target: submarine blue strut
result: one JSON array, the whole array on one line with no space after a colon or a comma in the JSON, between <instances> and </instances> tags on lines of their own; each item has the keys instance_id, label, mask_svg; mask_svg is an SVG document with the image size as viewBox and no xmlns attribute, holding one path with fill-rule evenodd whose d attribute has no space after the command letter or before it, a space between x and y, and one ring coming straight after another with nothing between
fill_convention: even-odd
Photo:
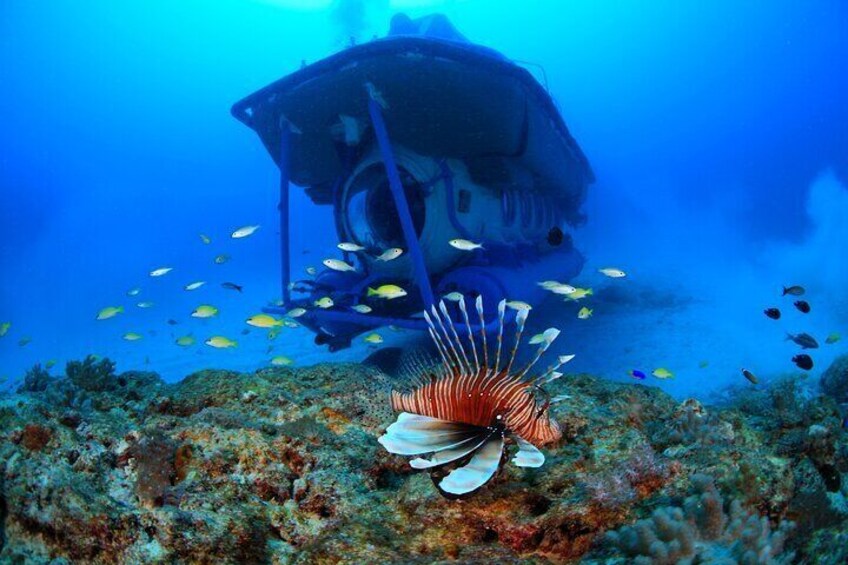
<instances>
[{"instance_id":1,"label":"submarine blue strut","mask_svg":"<svg viewBox=\"0 0 848 565\"><path fill-rule=\"evenodd\" d=\"M283 307L287 309L290 307L290 244L289 221L290 217L289 208L289 184L290 180L289 165L290 141L291 129L288 121L281 117L280 122L280 150L279 160L280 178L279 182L280 186L279 212L280 220L280 242L282 301Z\"/></svg>"},{"instance_id":2,"label":"submarine blue strut","mask_svg":"<svg viewBox=\"0 0 848 565\"><path fill-rule=\"evenodd\" d=\"M428 273L415 231L410 211L394 158L387 130L382 115L379 104L372 93L369 97L369 113L378 143L401 226L411 259L416 280L424 304L427 309L434 304L434 300Z\"/></svg>"}]
</instances>

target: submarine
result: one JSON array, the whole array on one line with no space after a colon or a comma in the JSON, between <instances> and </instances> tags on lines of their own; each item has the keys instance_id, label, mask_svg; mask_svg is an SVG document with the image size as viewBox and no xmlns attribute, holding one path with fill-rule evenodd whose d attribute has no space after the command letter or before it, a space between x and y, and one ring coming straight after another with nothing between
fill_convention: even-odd
<instances>
[{"instance_id":1,"label":"submarine","mask_svg":"<svg viewBox=\"0 0 848 565\"><path fill-rule=\"evenodd\" d=\"M570 280L579 274L585 261L570 234L586 220L581 209L594 176L588 160L569 131L549 92L528 70L493 49L470 42L440 13L416 19L397 13L386 36L355 45L300 69L235 102L230 114L255 132L279 170L280 259L282 300L264 311L284 316L295 307L308 310L297 320L315 333L315 342L335 351L349 346L353 337L382 325L427 330L423 314L448 293L460 292L468 301L482 297L485 311L495 318L499 300L516 298L535 306L546 292L535 283L543 279ZM341 254L354 269L345 273L327 268L306 279L292 279L290 267L290 229L309 229L293 225L288 195L290 190L304 190L316 206L331 206L339 242L352 242L364 250ZM406 295L388 300L367 290L389 284L404 288ZM468 252L448 244L453 239L471 240L481 246ZM398 248L404 252L392 262L376 259L382 251ZM330 296L332 308L316 308L314 302ZM494 325L496 318L479 322Z\"/></svg>"}]
</instances>

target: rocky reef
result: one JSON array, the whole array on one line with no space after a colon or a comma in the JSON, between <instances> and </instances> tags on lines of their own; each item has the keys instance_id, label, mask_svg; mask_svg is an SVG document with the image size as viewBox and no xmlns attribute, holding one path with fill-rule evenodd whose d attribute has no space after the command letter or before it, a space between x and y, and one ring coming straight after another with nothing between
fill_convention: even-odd
<instances>
[{"instance_id":1,"label":"rocky reef","mask_svg":"<svg viewBox=\"0 0 848 565\"><path fill-rule=\"evenodd\" d=\"M568 375L553 384L551 394L569 396L552 409L564 432L561 443L545 450L547 461L540 469L523 469L507 464L484 490L465 500L442 499L426 474L412 470L405 458L388 454L375 440L394 418L386 402L392 379L374 368L348 364L266 369L250 374L206 370L169 386L151 372L115 373L112 363L90 359L68 364L65 375L55 377L36 366L16 394L0 395L0 562L21 563L562 563L739 563L845 563L848 506L848 440L837 402L828 396L808 393L794 377L735 391L730 402L716 408L691 400L680 403L654 387L610 383L587 375Z\"/></svg>"}]
</instances>

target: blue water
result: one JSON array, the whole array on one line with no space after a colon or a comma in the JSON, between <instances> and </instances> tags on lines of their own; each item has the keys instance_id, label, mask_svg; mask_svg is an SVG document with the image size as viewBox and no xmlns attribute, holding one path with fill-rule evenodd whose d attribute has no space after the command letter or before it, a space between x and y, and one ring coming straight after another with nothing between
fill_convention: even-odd
<instances>
[{"instance_id":1,"label":"blue water","mask_svg":"<svg viewBox=\"0 0 848 565\"><path fill-rule=\"evenodd\" d=\"M343 48L352 36L361 42L386 33L391 16L402 9L413 17L442 11L467 38L522 62L545 83L598 176L584 207L589 222L573 234L589 262L575 282L599 290L614 284L620 300L593 300L594 317L577 321L576 308L553 301L538 321L563 328L558 351L577 354L571 368L625 381L629 369L670 368L675 379L647 381L676 395L701 394L744 383L738 368L747 366L765 380L796 371L790 360L798 347L782 339L786 331L812 333L822 343L811 376L816 377L848 344L848 62L848 6L840 0L810 2L614 2L604 3L444 1L306 2L88 2L83 10L76 1L49 2L3 2L0 13L0 321L13 323L0 345L0 373L8 387L36 362L75 360L91 353L116 359L119 370L148 369L174 381L204 367L251 370L266 366L273 355L288 355L299 365L336 360L360 360L372 350L358 339L351 348L331 355L306 329L284 329L274 342L256 328L243 336L244 320L280 296L276 168L254 133L229 116L230 104L278 78ZM292 273L336 254L331 210L314 206L297 187L293 191ZM804 284L813 312L801 315L779 291L786 284ZM202 343L213 334L237 339L239 348L218 351ZM202 302L221 309L216 320L198 320L188 316ZM612 265L629 273L624 280L606 280L595 269ZM122 304L126 312L111 320L95 321L99 309ZM232 230L251 223L263 226L253 237L230 239ZM409 333L382 329L387 345L408 344ZM785 315L776 323L761 314L767 306L780 306ZM180 349L173 340L191 332L198 340L193 347ZM174 267L167 276L152 279L146 273L162 265ZM218 286L226 280L245 286L242 295ZM824 346L825 335L841 331L844 341ZM182 286L199 279L209 283L191 293ZM131 343L120 337L129 330L145 336ZM233 258L222 266L211 260L224 252ZM149 310L134 306L141 300L155 302ZM143 290L133 299L124 293L135 286Z\"/></svg>"}]
</instances>

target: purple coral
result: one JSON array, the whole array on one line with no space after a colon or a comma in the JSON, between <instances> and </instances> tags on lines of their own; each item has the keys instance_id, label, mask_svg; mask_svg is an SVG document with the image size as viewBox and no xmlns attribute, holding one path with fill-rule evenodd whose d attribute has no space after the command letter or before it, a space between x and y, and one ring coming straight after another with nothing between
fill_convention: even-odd
<instances>
[{"instance_id":1,"label":"purple coral","mask_svg":"<svg viewBox=\"0 0 848 565\"><path fill-rule=\"evenodd\" d=\"M682 507L666 507L655 510L651 517L607 534L607 541L619 551L638 564L670 565L680 562L731 562L745 565L762 564L789 564L793 557L792 552L783 553L786 536L795 524L784 520L774 531L766 518L746 510L738 500L733 500L725 511L724 501L711 478L703 475L695 475L692 482L695 492L685 500Z\"/></svg>"}]
</instances>

